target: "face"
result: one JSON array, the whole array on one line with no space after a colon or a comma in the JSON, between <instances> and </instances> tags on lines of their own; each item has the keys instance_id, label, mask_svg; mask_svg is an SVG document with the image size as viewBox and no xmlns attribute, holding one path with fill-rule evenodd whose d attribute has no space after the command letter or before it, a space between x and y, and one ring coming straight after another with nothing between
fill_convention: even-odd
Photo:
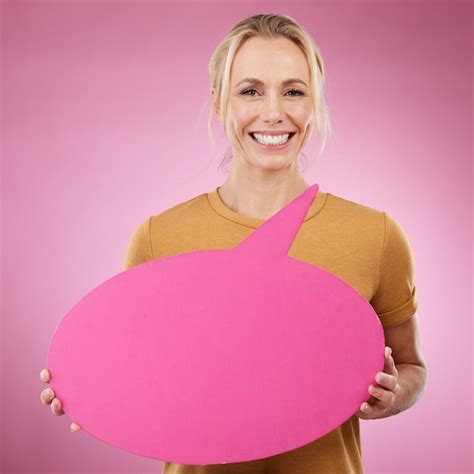
<instances>
[{"instance_id":1,"label":"face","mask_svg":"<svg viewBox=\"0 0 474 474\"><path fill-rule=\"evenodd\" d=\"M311 135L313 129L314 117L309 81L309 66L303 53L296 44L286 38L268 39L254 37L244 43L235 56L231 71L226 134L232 146L234 165L247 165L265 170L274 171L296 166L299 154ZM268 131L290 133L288 142L279 145L258 143L250 134L259 131L264 135ZM297 79L303 82L285 82L289 79ZM252 77L260 82L244 80ZM264 142L269 142L263 137Z\"/></svg>"}]
</instances>

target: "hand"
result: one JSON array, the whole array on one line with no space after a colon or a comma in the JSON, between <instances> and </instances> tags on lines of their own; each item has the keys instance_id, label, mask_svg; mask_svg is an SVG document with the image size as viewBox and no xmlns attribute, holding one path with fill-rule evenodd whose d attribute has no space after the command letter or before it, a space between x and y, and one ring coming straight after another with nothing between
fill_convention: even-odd
<instances>
[{"instance_id":1,"label":"hand","mask_svg":"<svg viewBox=\"0 0 474 474\"><path fill-rule=\"evenodd\" d=\"M387 417L391 413L395 398L400 389L398 382L398 370L396 369L394 361L391 355L392 351L390 347L385 346L385 359L384 372L377 372L375 379L377 383L376 386L370 385L368 391L372 395L367 401L362 404L360 408L354 415L362 419L375 419Z\"/></svg>"},{"instance_id":2,"label":"hand","mask_svg":"<svg viewBox=\"0 0 474 474\"><path fill-rule=\"evenodd\" d=\"M57 398L55 398L55 393L50 387L43 390L40 395L40 399L43 404L51 405L51 410L54 415L60 416L65 413L62 409L62 405L61 401ZM47 368L40 371L40 378L44 383L49 383L50 379L50 374ZM74 432L81 430L81 427L77 424L73 422L70 426L71 431Z\"/></svg>"}]
</instances>

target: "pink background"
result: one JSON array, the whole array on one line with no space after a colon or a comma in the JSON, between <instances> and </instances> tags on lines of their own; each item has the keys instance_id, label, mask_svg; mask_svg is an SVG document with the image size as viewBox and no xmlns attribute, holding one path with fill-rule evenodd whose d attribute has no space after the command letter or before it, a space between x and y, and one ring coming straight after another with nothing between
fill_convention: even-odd
<instances>
[{"instance_id":1,"label":"pink background","mask_svg":"<svg viewBox=\"0 0 474 474\"><path fill-rule=\"evenodd\" d=\"M161 472L161 463L120 450L83 433L70 433L68 416L54 417L38 396L47 385L39 381L51 336L65 312L87 292L123 269L123 258L130 233L144 218L220 185L226 177L215 170L227 146L221 132L215 161L205 170L210 151L207 133L208 61L215 46L238 20L257 13L285 13L302 23L320 47L328 70L328 100L335 133L323 157L304 174L310 184L318 182L323 190L390 213L405 229L414 252L423 351L430 368L427 390L416 406L391 418L361 422L363 458L367 473L448 473L472 472L472 416L471 223L472 209L472 5L467 2L241 2L237 3L185 2L38 2L2 1L2 358L1 417L2 472ZM303 152L310 160L317 148L314 139Z\"/></svg>"}]
</instances>

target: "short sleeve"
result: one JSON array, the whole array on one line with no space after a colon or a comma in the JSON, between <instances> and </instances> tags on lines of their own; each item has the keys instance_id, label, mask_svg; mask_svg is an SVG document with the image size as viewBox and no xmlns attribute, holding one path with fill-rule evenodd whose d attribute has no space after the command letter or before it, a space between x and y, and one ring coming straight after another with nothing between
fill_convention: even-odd
<instances>
[{"instance_id":1,"label":"short sleeve","mask_svg":"<svg viewBox=\"0 0 474 474\"><path fill-rule=\"evenodd\" d=\"M123 263L125 270L127 270L135 266L146 262L153 259L150 237L150 231L151 215L137 227L135 229L129 239Z\"/></svg>"},{"instance_id":2,"label":"short sleeve","mask_svg":"<svg viewBox=\"0 0 474 474\"><path fill-rule=\"evenodd\" d=\"M407 320L415 314L418 306L416 290L414 280L414 259L407 236L402 228L388 213L384 212L385 232L380 268L378 285L370 303L378 315L383 326L394 326Z\"/></svg>"}]
</instances>

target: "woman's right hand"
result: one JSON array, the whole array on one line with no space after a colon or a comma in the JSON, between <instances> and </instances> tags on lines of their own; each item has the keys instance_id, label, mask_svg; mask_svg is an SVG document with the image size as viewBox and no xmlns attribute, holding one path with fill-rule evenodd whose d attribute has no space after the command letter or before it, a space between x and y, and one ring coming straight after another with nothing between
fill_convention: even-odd
<instances>
[{"instance_id":1,"label":"woman's right hand","mask_svg":"<svg viewBox=\"0 0 474 474\"><path fill-rule=\"evenodd\" d=\"M52 388L48 387L41 392L40 397L41 402L46 405L51 405L51 410L53 414L59 416L65 413L62 409L62 405L61 401L57 398L55 398L55 394ZM40 379L44 382L49 384L50 378L50 374L48 369L44 369L40 371ZM73 421L70 426L71 431L74 432L81 430L81 427Z\"/></svg>"}]
</instances>

